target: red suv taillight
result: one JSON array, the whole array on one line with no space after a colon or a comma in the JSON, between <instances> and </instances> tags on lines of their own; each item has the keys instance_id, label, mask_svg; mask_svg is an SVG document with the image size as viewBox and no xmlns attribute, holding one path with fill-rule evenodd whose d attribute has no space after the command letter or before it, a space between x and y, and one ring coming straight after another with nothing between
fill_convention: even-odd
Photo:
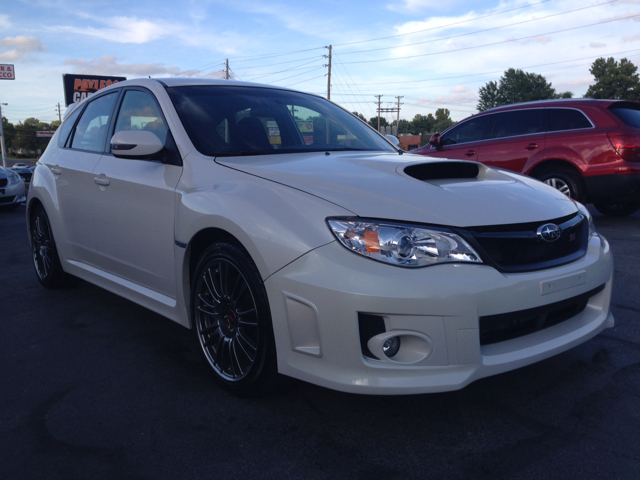
<instances>
[{"instance_id":1,"label":"red suv taillight","mask_svg":"<svg viewBox=\"0 0 640 480\"><path fill-rule=\"evenodd\" d=\"M608 133L607 135L612 145L620 157L627 161L634 162L640 162L640 137L629 134Z\"/></svg>"}]
</instances>

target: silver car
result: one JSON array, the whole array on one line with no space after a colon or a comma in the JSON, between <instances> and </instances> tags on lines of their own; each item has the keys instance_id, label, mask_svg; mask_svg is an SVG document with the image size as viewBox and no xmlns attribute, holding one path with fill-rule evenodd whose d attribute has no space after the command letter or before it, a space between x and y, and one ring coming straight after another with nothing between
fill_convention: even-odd
<instances>
[{"instance_id":1,"label":"silver car","mask_svg":"<svg viewBox=\"0 0 640 480\"><path fill-rule=\"evenodd\" d=\"M7 168L0 166L0 210L10 210L16 208L18 205L26 200L25 191L25 186L24 182L18 173Z\"/></svg>"}]
</instances>

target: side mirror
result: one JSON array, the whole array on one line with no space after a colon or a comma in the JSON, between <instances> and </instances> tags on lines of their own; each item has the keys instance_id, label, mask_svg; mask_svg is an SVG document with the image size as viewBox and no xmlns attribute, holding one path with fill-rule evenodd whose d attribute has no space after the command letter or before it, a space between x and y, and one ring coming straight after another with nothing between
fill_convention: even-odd
<instances>
[{"instance_id":1,"label":"side mirror","mask_svg":"<svg viewBox=\"0 0 640 480\"><path fill-rule=\"evenodd\" d=\"M155 154L161 151L165 147L157 135L148 131L132 130L130 131L122 131L118 132L112 137L111 142L110 150L113 155L117 157L123 157L127 158L136 157L143 157Z\"/></svg>"},{"instance_id":2,"label":"side mirror","mask_svg":"<svg viewBox=\"0 0 640 480\"><path fill-rule=\"evenodd\" d=\"M434 133L431 137L428 143L437 149L443 148L442 147L440 135L439 133Z\"/></svg>"},{"instance_id":3,"label":"side mirror","mask_svg":"<svg viewBox=\"0 0 640 480\"><path fill-rule=\"evenodd\" d=\"M384 135L385 138L396 147L400 147L400 143L398 138L396 136L386 134L388 135Z\"/></svg>"}]
</instances>

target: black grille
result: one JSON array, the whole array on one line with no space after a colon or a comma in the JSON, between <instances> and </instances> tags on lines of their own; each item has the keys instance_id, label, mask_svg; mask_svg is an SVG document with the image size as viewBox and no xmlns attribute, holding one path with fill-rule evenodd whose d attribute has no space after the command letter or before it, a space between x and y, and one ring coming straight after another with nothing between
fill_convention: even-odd
<instances>
[{"instance_id":1,"label":"black grille","mask_svg":"<svg viewBox=\"0 0 640 480\"><path fill-rule=\"evenodd\" d=\"M574 261L585 255L588 241L588 221L580 213L570 216L543 222L475 228L461 232L473 245L479 249L479 253L485 262L491 264L499 270L506 272L519 272L537 270L553 267ZM552 242L543 241L537 234L538 228L548 223L552 223L559 226L562 231L560 238Z\"/></svg>"},{"instance_id":2,"label":"black grille","mask_svg":"<svg viewBox=\"0 0 640 480\"><path fill-rule=\"evenodd\" d=\"M575 297L540 307L502 314L480 317L480 345L487 345L517 338L558 324L575 316L584 310L590 298L603 290L604 284L595 289Z\"/></svg>"},{"instance_id":3,"label":"black grille","mask_svg":"<svg viewBox=\"0 0 640 480\"><path fill-rule=\"evenodd\" d=\"M366 314L362 313L358 313L358 321L361 349L364 356L374 359L378 359L379 358L372 354L367 345L368 341L374 336L385 332L386 330L383 317L375 315Z\"/></svg>"},{"instance_id":4,"label":"black grille","mask_svg":"<svg viewBox=\"0 0 640 480\"><path fill-rule=\"evenodd\" d=\"M0 178L0 187L6 187L8 183L8 179L6 178Z\"/></svg>"},{"instance_id":5,"label":"black grille","mask_svg":"<svg viewBox=\"0 0 640 480\"><path fill-rule=\"evenodd\" d=\"M0 204L11 203L14 201L15 197L16 196L7 196L5 197L0 197Z\"/></svg>"}]
</instances>

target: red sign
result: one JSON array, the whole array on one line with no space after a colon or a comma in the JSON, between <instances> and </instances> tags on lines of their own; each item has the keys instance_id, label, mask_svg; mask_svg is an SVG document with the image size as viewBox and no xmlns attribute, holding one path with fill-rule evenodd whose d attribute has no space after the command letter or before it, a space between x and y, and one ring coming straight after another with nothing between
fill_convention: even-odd
<instances>
[{"instance_id":1,"label":"red sign","mask_svg":"<svg viewBox=\"0 0 640 480\"><path fill-rule=\"evenodd\" d=\"M45 137L52 137L55 133L55 131L36 131L36 136L40 138Z\"/></svg>"},{"instance_id":2,"label":"red sign","mask_svg":"<svg viewBox=\"0 0 640 480\"><path fill-rule=\"evenodd\" d=\"M15 80L15 76L14 65L12 64L0 64L0 80Z\"/></svg>"}]
</instances>

